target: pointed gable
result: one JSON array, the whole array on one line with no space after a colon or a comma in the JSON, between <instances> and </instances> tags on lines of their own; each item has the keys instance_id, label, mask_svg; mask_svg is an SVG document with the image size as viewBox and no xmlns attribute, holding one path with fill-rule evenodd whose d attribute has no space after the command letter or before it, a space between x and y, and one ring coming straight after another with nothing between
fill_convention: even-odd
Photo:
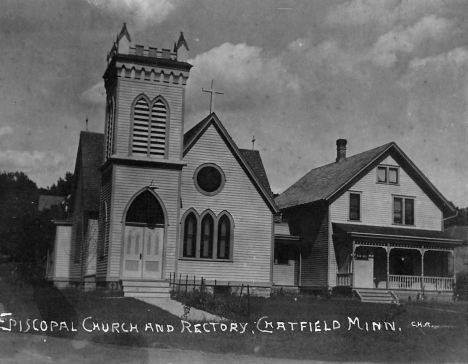
<instances>
[{"instance_id":1,"label":"pointed gable","mask_svg":"<svg viewBox=\"0 0 468 364\"><path fill-rule=\"evenodd\" d=\"M273 213L277 213L278 210L274 201L266 173L258 151L251 151L239 149L226 130L215 113L213 113L197 124L184 135L184 143L183 152L184 156L187 154L208 129L211 125L215 128L231 152L269 207Z\"/></svg>"},{"instance_id":2,"label":"pointed gable","mask_svg":"<svg viewBox=\"0 0 468 364\"><path fill-rule=\"evenodd\" d=\"M444 213L453 213L453 206L435 187L427 178L394 142L369 150L327 165L313 169L310 171L275 199L275 201L280 209L284 209L292 207L311 203L322 200L328 202L332 202L341 195L357 181L374 168L389 155L393 157L396 161L433 201Z\"/></svg>"}]
</instances>

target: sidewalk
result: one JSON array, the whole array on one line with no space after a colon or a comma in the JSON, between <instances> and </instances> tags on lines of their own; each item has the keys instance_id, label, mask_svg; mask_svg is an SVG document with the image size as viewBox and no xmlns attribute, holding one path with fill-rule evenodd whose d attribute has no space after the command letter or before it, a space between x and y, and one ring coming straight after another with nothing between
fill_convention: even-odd
<instances>
[{"instance_id":1,"label":"sidewalk","mask_svg":"<svg viewBox=\"0 0 468 364\"><path fill-rule=\"evenodd\" d=\"M158 307L180 318L184 317L184 305L177 301L171 299L157 298L136 298L145 302ZM210 321L225 321L226 319L222 317L214 315L210 313L194 308L190 308L190 312L187 316L188 321L199 321L203 320Z\"/></svg>"}]
</instances>

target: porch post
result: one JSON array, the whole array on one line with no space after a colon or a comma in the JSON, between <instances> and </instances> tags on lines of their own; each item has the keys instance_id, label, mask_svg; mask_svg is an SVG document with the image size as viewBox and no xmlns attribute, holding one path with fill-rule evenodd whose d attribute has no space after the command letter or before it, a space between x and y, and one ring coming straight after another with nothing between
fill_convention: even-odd
<instances>
[{"instance_id":1,"label":"porch post","mask_svg":"<svg viewBox=\"0 0 468 364\"><path fill-rule=\"evenodd\" d=\"M420 253L421 251L421 289L424 295L424 288L425 290L424 281L424 256L425 252L424 247L422 247Z\"/></svg>"},{"instance_id":2,"label":"porch post","mask_svg":"<svg viewBox=\"0 0 468 364\"><path fill-rule=\"evenodd\" d=\"M355 242L353 238L352 245L352 280L351 285L352 283L352 288L356 287L355 286Z\"/></svg>"},{"instance_id":3,"label":"porch post","mask_svg":"<svg viewBox=\"0 0 468 364\"><path fill-rule=\"evenodd\" d=\"M387 253L386 268L387 272L386 283L386 288L388 291L389 287L389 255L391 250L388 243L387 244L387 250L386 248Z\"/></svg>"}]
</instances>

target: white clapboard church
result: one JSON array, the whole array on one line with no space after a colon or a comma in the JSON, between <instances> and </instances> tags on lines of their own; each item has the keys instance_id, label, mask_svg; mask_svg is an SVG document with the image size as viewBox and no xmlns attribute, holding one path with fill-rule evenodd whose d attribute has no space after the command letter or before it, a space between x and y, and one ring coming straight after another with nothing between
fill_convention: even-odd
<instances>
[{"instance_id":1,"label":"white clapboard church","mask_svg":"<svg viewBox=\"0 0 468 364\"><path fill-rule=\"evenodd\" d=\"M278 213L258 150L239 149L215 113L211 114L188 131L184 131L184 97L191 66L187 61L188 47L182 33L173 50L161 49L134 44L125 24L107 57L108 63L104 76L107 97L104 134L81 132L75 168L75 182L69 220L56 222L57 230L53 251L48 260L47 277L59 287L72 284L99 285L121 289L129 296L167 296L170 277L187 277L198 282L203 278L208 284L227 285L248 284L259 292L267 292L273 282L274 216Z\"/></svg>"}]
</instances>

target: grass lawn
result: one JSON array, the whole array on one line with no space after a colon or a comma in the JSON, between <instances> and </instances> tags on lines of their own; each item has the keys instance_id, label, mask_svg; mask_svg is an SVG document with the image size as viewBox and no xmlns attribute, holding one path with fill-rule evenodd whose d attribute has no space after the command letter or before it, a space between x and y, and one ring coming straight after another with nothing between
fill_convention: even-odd
<instances>
[{"instance_id":1,"label":"grass lawn","mask_svg":"<svg viewBox=\"0 0 468 364\"><path fill-rule=\"evenodd\" d=\"M72 289L61 291L49 286L15 286L16 282L11 277L9 265L0 264L0 300L17 321L22 321L24 332L27 318L46 322L49 326L47 335L66 336L107 344L168 348L174 348L286 358L325 360L391 362L467 362L467 307L463 303L443 304L414 302L399 308L376 304L365 304L353 300L317 298L308 296L285 296L267 299L254 297L251 301L251 318L243 321L245 333L229 332L231 327L229 322L225 333L219 324L205 323L205 328L210 331L216 328L217 332L205 332L202 325L196 328L193 323L182 332L182 325L179 319L158 308L130 298L110 298L102 292L82 292ZM50 321L73 323L77 331L57 330L50 332ZM373 331L372 323L382 323L387 320L395 323L395 329ZM118 325L119 333L111 331L112 324L125 323L124 329L129 330L131 324L139 330L127 333L122 333L122 326ZM147 323L162 325L164 332L152 332ZM436 327L413 327L411 322L431 325ZM102 323L110 325L109 332L102 332ZM349 327L349 318L354 321L357 316L361 329L357 327L357 320ZM174 332L167 332L168 325L174 328ZM338 322L341 327L332 330L334 321L336 327ZM100 329L93 328L93 324L99 325ZM232 326L240 332L243 328ZM36 333L32 328L27 334ZM18 325L12 331L19 331ZM302 332L300 322L304 322ZM202 333L194 333L197 328Z\"/></svg>"}]
</instances>

